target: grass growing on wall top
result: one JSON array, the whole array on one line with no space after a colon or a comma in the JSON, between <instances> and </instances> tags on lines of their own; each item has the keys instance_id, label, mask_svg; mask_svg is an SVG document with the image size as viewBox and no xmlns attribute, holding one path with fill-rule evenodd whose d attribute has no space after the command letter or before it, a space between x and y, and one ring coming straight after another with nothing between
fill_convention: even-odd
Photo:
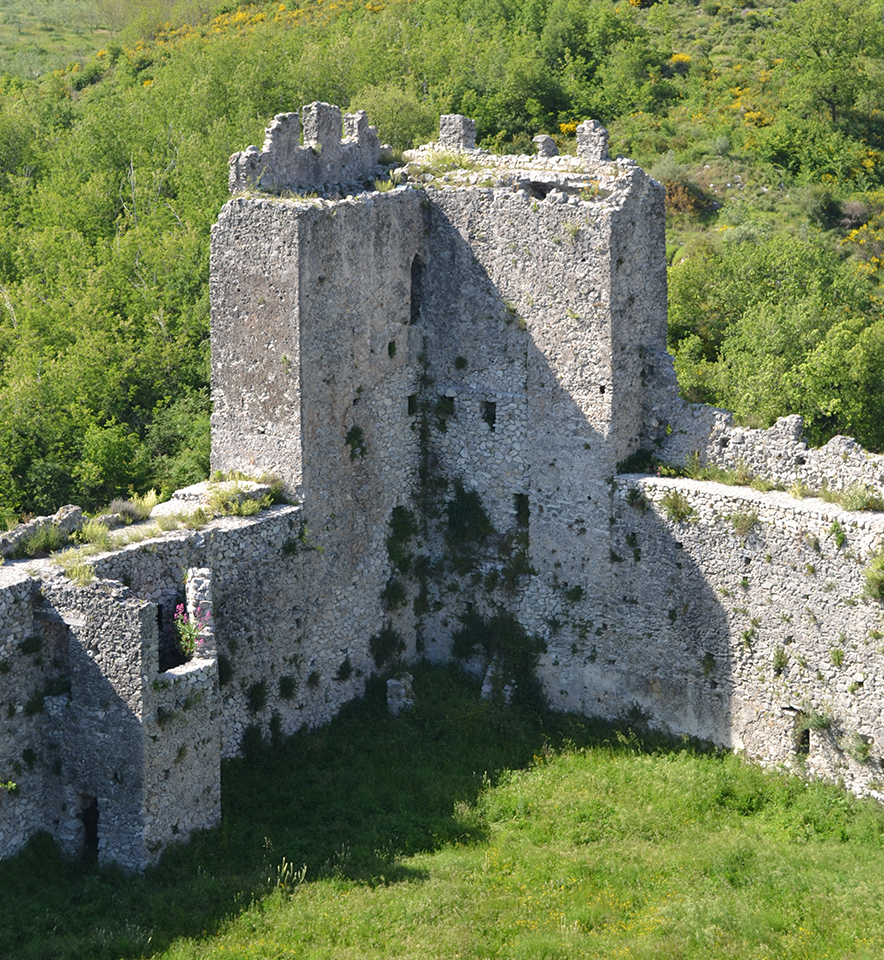
<instances>
[{"instance_id":1,"label":"grass growing on wall top","mask_svg":"<svg viewBox=\"0 0 884 960\"><path fill-rule=\"evenodd\" d=\"M167 854L159 867L140 877L60 859L46 838L37 838L22 856L0 862L0 955L16 960L239 957L598 957L879 958L884 944L884 921L879 906L884 889L884 811L831 787L813 785L753 768L732 757L650 738L644 743L628 729L566 716L502 710L480 701L475 684L452 670L423 668L416 671L417 708L397 721L387 715L380 683L327 727L297 736L278 749L224 765L224 825Z\"/></svg>"}]
</instances>

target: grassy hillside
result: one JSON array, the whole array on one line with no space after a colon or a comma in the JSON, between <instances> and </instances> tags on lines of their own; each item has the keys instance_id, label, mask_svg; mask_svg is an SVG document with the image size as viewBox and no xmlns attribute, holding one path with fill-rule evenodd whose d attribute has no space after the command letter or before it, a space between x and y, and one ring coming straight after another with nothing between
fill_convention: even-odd
<instances>
[{"instance_id":1,"label":"grassy hillside","mask_svg":"<svg viewBox=\"0 0 884 960\"><path fill-rule=\"evenodd\" d=\"M568 150L577 121L594 115L610 127L613 151L634 156L667 185L671 293L670 340L685 395L730 407L746 423L765 424L786 413L801 412L815 441L852 433L873 449L884 449L884 332L880 294L884 226L884 29L880 0L756 0L742 7L689 0L497 0L309 0L236 7L206 0L97 0L108 39L95 54L35 80L19 75L0 76L0 449L0 517L50 511L66 500L95 506L128 489L171 488L202 476L207 468L208 230L226 196L226 162L232 151L257 141L272 114L317 99L368 110L384 138L401 148L432 137L441 111L476 116L482 143L495 150L526 151L537 131L553 133Z\"/></svg>"},{"instance_id":2,"label":"grassy hillside","mask_svg":"<svg viewBox=\"0 0 884 960\"><path fill-rule=\"evenodd\" d=\"M0 75L9 73L30 78L38 77L48 70L63 68L72 62L97 51L109 30L96 0L5 0L0 13Z\"/></svg>"},{"instance_id":3,"label":"grassy hillside","mask_svg":"<svg viewBox=\"0 0 884 960\"><path fill-rule=\"evenodd\" d=\"M62 860L43 837L19 857L0 863L0 955L11 960L117 960L121 958L433 958L694 958L878 960L884 948L884 812L877 804L860 802L839 790L760 770L726 755L571 716L504 710L480 700L475 683L450 670L423 667L416 675L416 709L399 720L388 717L381 682L326 727L223 767L223 825L166 854L161 865L140 878Z\"/></svg>"}]
</instances>

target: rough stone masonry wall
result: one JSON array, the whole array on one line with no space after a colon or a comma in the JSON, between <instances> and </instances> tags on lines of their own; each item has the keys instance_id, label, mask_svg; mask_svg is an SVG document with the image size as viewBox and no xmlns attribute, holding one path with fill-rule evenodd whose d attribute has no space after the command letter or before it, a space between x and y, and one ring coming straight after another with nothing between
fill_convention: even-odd
<instances>
[{"instance_id":1,"label":"rough stone masonry wall","mask_svg":"<svg viewBox=\"0 0 884 960\"><path fill-rule=\"evenodd\" d=\"M482 189L433 191L421 320L429 388L428 445L434 475L450 483L457 480L479 494L497 531L528 542L530 561L538 575L524 580L525 593L504 601L521 609L528 629L544 628L550 614L549 581L593 579L593 589L604 594L607 480L617 460L637 445L642 403L638 374L647 352L665 343L665 262L662 233L653 214L661 201L659 186L630 165L607 165L598 172L606 178L606 191L582 195L548 188L543 200L529 190ZM502 596L487 597L473 575L462 579L457 602L444 584L423 627L432 654L444 657L451 630L466 603L489 613ZM505 573L506 559L486 557L484 574ZM654 266L638 276L623 267L636 260ZM444 535L433 548L445 552ZM618 223L618 240L612 241L613 223Z\"/></svg>"},{"instance_id":2,"label":"rough stone masonry wall","mask_svg":"<svg viewBox=\"0 0 884 960\"><path fill-rule=\"evenodd\" d=\"M46 807L53 804L46 798L50 764L38 762L44 748L43 732L46 721L44 711L36 709L38 697L56 669L45 658L42 638L35 635L33 594L35 583L24 570L11 576L4 570L3 586L0 590L0 733L0 857L10 854L21 845L23 839L43 826Z\"/></svg>"},{"instance_id":3,"label":"rough stone masonry wall","mask_svg":"<svg viewBox=\"0 0 884 960\"><path fill-rule=\"evenodd\" d=\"M797 415L782 417L770 428L754 429L735 426L731 413L703 405L686 403L678 397L677 386L669 358L665 356L657 366L655 389L648 404L647 432L642 445L667 462L685 464L690 457L731 470L746 469L753 474L789 488L797 484L813 490L844 490L852 486L865 486L879 496L884 496L884 456L868 452L853 438L837 436L820 448L811 448L803 437L803 419Z\"/></svg>"},{"instance_id":4,"label":"rough stone masonry wall","mask_svg":"<svg viewBox=\"0 0 884 960\"><path fill-rule=\"evenodd\" d=\"M302 507L278 506L249 518L221 517L199 532L180 530L99 557L94 564L100 576L127 583L134 596L163 600L161 618L168 627L176 604L185 600L185 577L196 575L210 582L214 647L200 651L199 658L151 677L151 718L172 741L156 749L161 757L176 756L182 744L189 744L183 768L194 762L199 771L190 778L216 784L220 757L237 755L247 728L254 727L261 735L288 734L305 725L314 726L329 720L345 702L362 692L368 662L352 653L352 676L335 680L348 653L338 638L345 626L334 618L339 605L359 607L358 585L337 580L336 565L323 548L323 531L306 527ZM220 733L215 743L214 775L192 752L191 745L202 744L215 728ZM156 712L172 711L171 724L157 721ZM206 694L198 702L182 707L193 692ZM186 720L192 727L190 734L180 725Z\"/></svg>"},{"instance_id":5,"label":"rough stone masonry wall","mask_svg":"<svg viewBox=\"0 0 884 960\"><path fill-rule=\"evenodd\" d=\"M146 862L143 810L144 750L140 728L145 717L145 687L156 659L156 626L149 605L132 598L118 583L80 589L59 578L37 579L16 569L4 574L4 627L8 629L0 693L5 714L0 722L0 745L3 781L17 783L15 791L3 790L4 816L0 830L0 852L13 852L37 829L47 829L68 848L80 847L89 836L85 816L91 805L99 826L96 838L99 858L135 867Z\"/></svg>"},{"instance_id":6,"label":"rough stone masonry wall","mask_svg":"<svg viewBox=\"0 0 884 960\"><path fill-rule=\"evenodd\" d=\"M805 768L816 775L845 782L854 792L881 795L884 742L881 679L884 627L880 602L865 596L863 571L884 540L884 517L845 511L834 504L697 481L620 476L612 495L610 562L617 572L609 602L588 621L578 618L579 604L563 605L563 628L551 644L542 666L551 700L564 708L610 716L624 715L632 708L656 724L742 750L759 761Z\"/></svg>"},{"instance_id":7,"label":"rough stone masonry wall","mask_svg":"<svg viewBox=\"0 0 884 960\"><path fill-rule=\"evenodd\" d=\"M230 157L229 187L232 194L253 188L268 192L283 190L315 190L326 185L351 184L382 172L375 169L378 163L380 148L376 128L369 126L366 112L361 111L343 116L344 138L342 142L342 116L339 107L325 103L315 102L302 108L304 144L300 144L301 126L297 112L277 114L267 129L262 151L253 146Z\"/></svg>"},{"instance_id":8,"label":"rough stone masonry wall","mask_svg":"<svg viewBox=\"0 0 884 960\"><path fill-rule=\"evenodd\" d=\"M349 568L342 582L337 559L321 550L324 531L307 529L300 507L279 506L249 518L220 518L200 531L179 530L90 559L97 576L94 587L82 588L69 583L46 561L29 564L33 577L18 564L4 565L0 604L4 625L0 680L0 782L17 784L14 793L1 788L0 856L15 852L38 828L50 831L68 851L80 849L88 840L83 811L95 803L99 857L138 869L155 860L165 845L218 822L220 815L220 759L237 753L249 727L267 738L328 721L345 702L360 694L373 663L368 652L369 627L357 619L349 635L347 615L364 604L377 612L379 597L363 598L360 579ZM191 661L160 671L158 633L169 629L177 602L212 606L215 633ZM370 630L383 621L375 611Z\"/></svg>"},{"instance_id":9,"label":"rough stone masonry wall","mask_svg":"<svg viewBox=\"0 0 884 960\"><path fill-rule=\"evenodd\" d=\"M240 407L237 432L213 431L213 466L220 469L273 469L304 503L302 524L315 547L307 616L297 617L336 651L334 664L317 664L315 683L334 682L354 695L362 689L365 673L374 667L367 643L387 621L381 596L391 572L385 546L392 509L409 501L417 466L417 441L407 399L415 393L421 332L411 323L412 269L424 231L423 195L409 191L370 195L334 203L319 201L231 201L214 234L213 285L218 295L213 304L213 342L218 346L212 374L217 411ZM261 349L243 348L240 303L265 285L272 285L278 307L275 342L285 342L298 382L298 409L251 398L273 396L274 385L262 381ZM272 261L263 254L263 239L279 232L299 240L289 259ZM247 354L258 379L245 385L231 380L227 359ZM276 452L288 436L299 454L281 462ZM406 635L414 636L405 611L395 618ZM271 359L269 381L278 362Z\"/></svg>"}]
</instances>

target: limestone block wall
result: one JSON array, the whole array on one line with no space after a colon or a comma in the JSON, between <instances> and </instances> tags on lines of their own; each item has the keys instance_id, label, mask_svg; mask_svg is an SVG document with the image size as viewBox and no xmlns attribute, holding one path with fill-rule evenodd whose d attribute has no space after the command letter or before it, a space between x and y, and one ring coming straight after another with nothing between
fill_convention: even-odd
<instances>
[{"instance_id":1,"label":"limestone block wall","mask_svg":"<svg viewBox=\"0 0 884 960\"><path fill-rule=\"evenodd\" d=\"M187 600L190 607L211 605L214 635L195 661L150 676L151 723L157 723L157 712L173 711L173 722L160 730L173 735L168 746L158 747L158 766L183 743L202 743L208 757L208 739L216 724L221 732L215 755L215 778L221 757L237 754L247 729L253 727L263 736L292 732L304 725L314 726L330 719L343 703L360 694L372 664L367 641L382 622L378 596L363 597L360 582L345 565L341 574L322 525L307 526L304 508L283 505L248 518L220 517L201 531L178 530L96 558L95 567L100 576L126 583L133 595L150 599L161 629L170 627L176 604ZM189 748L178 769L196 763L195 779L208 785L212 776ZM194 692L207 694L196 704L180 707ZM180 725L187 719L190 734ZM340 667L349 657L350 669Z\"/></svg>"},{"instance_id":2,"label":"limestone block wall","mask_svg":"<svg viewBox=\"0 0 884 960\"><path fill-rule=\"evenodd\" d=\"M428 466L438 483L429 493L441 522L429 552L445 555L445 513L456 481L478 494L507 550L528 550L519 591L486 591L484 584L507 576L507 559L487 545L478 583L476 571L459 578L442 564L431 607L421 625L432 655L442 657L466 605L488 613L501 603L520 612L526 629L545 634L558 602L550 583L587 583L586 590L601 596L608 592L608 482L619 459L638 446L645 400L641 372L646 357L665 346L665 258L662 230L653 225L663 196L659 186L629 164L607 170L607 188L602 194L563 196L551 190L543 201L523 191L484 189L434 191L422 281L425 297L421 311L427 388L425 428ZM620 267L631 260L643 263L640 276Z\"/></svg>"},{"instance_id":3,"label":"limestone block wall","mask_svg":"<svg viewBox=\"0 0 884 960\"><path fill-rule=\"evenodd\" d=\"M353 564L340 563L323 523L308 529L302 507L278 506L250 518L222 517L200 531L178 530L90 559L97 579L86 589L69 583L48 560L29 565L33 577L17 564L4 566L0 600L4 627L0 679L0 782L17 784L14 791L1 788L0 853L14 853L36 829L49 830L67 850L96 845L99 857L138 869L155 860L164 847L218 821L220 814L220 760L237 753L250 728L257 736L272 737L328 721L347 701L363 692L366 678L375 667L367 641L385 623L379 595L390 570L383 543L387 520L378 521L377 589L367 597ZM161 634L170 634L176 605L183 602L189 610L212 608L212 628L194 660L161 669Z\"/></svg>"},{"instance_id":4,"label":"limestone block wall","mask_svg":"<svg viewBox=\"0 0 884 960\"><path fill-rule=\"evenodd\" d=\"M669 384L656 390L650 402L649 432L642 445L655 452L661 460L682 464L692 455L699 456L701 463L711 463L729 469L744 467L754 474L789 487L797 483L816 489L842 490L854 485L864 485L881 496L884 492L884 456L868 452L853 438L837 436L820 448L812 448L803 437L803 419L797 415L780 418L771 428L753 429L735 426L731 414L723 410L698 404L688 404L678 398L674 375L667 371L665 359L657 368L669 374Z\"/></svg>"},{"instance_id":5,"label":"limestone block wall","mask_svg":"<svg viewBox=\"0 0 884 960\"><path fill-rule=\"evenodd\" d=\"M216 415L225 420L232 405L240 403L237 431L213 430L213 465L220 469L273 469L305 504L301 524L317 547L307 561L313 567L309 615L296 617L324 634L326 649L335 649L333 662L316 661L305 677L317 675L316 683L336 682L342 689L359 690L369 659L368 643L395 611L386 609L381 597L391 573L385 544L392 508L409 503L418 466L418 438L409 408L420 375L421 329L411 321L420 295L414 267L425 229L426 209L423 196L411 190L328 203L321 201L232 201L214 237L213 283L226 292L213 306L213 341L218 343L213 375ZM297 370L298 407L242 404L243 391L231 377L225 356L237 363L243 355L241 304L266 281L288 305L280 311L292 371ZM279 260L279 270L260 256L239 255L235 284L223 265L231 243L247 250L280 229L298 245ZM413 628L404 609L393 618L414 646ZM280 461L277 452L282 443L299 454ZM252 354L256 372L261 371L260 350Z\"/></svg>"},{"instance_id":6,"label":"limestone block wall","mask_svg":"<svg viewBox=\"0 0 884 960\"><path fill-rule=\"evenodd\" d=\"M220 765L222 703L220 699L216 658L199 657L159 674L150 684L151 709L143 724L145 751L144 794L144 841L147 852L153 857L170 843L186 839L193 831L215 825L221 819L221 788Z\"/></svg>"},{"instance_id":7,"label":"limestone block wall","mask_svg":"<svg viewBox=\"0 0 884 960\"><path fill-rule=\"evenodd\" d=\"M293 491L301 482L301 376L299 334L298 270L299 224L287 205L267 200L238 200L226 204L212 230L210 270L211 297L213 409L212 419L213 469L236 470L252 475L271 470L286 478Z\"/></svg>"},{"instance_id":8,"label":"limestone block wall","mask_svg":"<svg viewBox=\"0 0 884 960\"><path fill-rule=\"evenodd\" d=\"M149 604L132 598L119 584L100 584L84 589L60 580L40 583L47 609L41 613L49 623L57 624L66 646L69 692L54 703L51 715L58 747L55 771L62 800L59 819L45 825L64 842L76 845L95 843L100 861L114 860L128 867L141 867L148 859L143 832L144 770L145 753L142 736L148 678L155 669L157 654L155 618ZM42 747L47 748L53 737L48 736Z\"/></svg>"}]
</instances>

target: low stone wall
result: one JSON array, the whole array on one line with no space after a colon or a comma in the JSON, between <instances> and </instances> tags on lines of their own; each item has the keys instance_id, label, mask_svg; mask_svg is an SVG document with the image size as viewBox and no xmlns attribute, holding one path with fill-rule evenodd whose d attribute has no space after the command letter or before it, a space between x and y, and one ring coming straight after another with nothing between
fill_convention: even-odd
<instances>
[{"instance_id":1,"label":"low stone wall","mask_svg":"<svg viewBox=\"0 0 884 960\"><path fill-rule=\"evenodd\" d=\"M49 560L4 565L0 582L0 784L0 856L12 854L37 830L49 830L68 851L95 845L99 859L138 869L154 861L165 846L217 823L220 817L220 757L236 755L250 727L259 737L274 737L328 721L345 702L363 693L366 676L374 667L367 641L384 624L378 595L364 596L361 584L322 549L321 531L311 540L300 507L278 506L251 517L219 518L200 531L177 530L88 559L97 577L88 588L71 584ZM170 658L174 641L173 617L180 602L192 617L198 609L212 613L194 659L161 669L161 658ZM377 576L382 584L388 572L379 543Z\"/></svg>"},{"instance_id":2,"label":"low stone wall","mask_svg":"<svg viewBox=\"0 0 884 960\"><path fill-rule=\"evenodd\" d=\"M564 630L551 639L542 669L552 701L566 708L610 716L634 712L676 732L707 738L765 762L791 766L846 783L854 792L880 794L884 738L881 667L884 648L884 622L880 601L866 597L864 570L884 542L884 515L849 512L826 502L696 481L618 476L612 503L610 562L616 572L609 601L578 631L580 603Z\"/></svg>"},{"instance_id":3,"label":"low stone wall","mask_svg":"<svg viewBox=\"0 0 884 960\"><path fill-rule=\"evenodd\" d=\"M220 769L222 705L219 692L217 662L216 658L198 658L159 674L151 684L151 710L144 723L146 753L144 779L144 831L146 848L152 856L171 843L185 839L194 831L219 823L221 815L221 784Z\"/></svg>"},{"instance_id":4,"label":"low stone wall","mask_svg":"<svg viewBox=\"0 0 884 960\"><path fill-rule=\"evenodd\" d=\"M658 430L646 446L662 460L682 464L694 455L702 462L733 470L743 468L755 475L780 484L787 488L800 483L813 490L843 490L856 485L861 485L884 497L884 455L870 453L851 437L836 436L822 447L812 448L803 437L803 419L797 415L780 418L771 428L753 429L735 426L731 415L725 411L703 405L687 404L675 397L674 390L664 394L667 400L657 402L654 424Z\"/></svg>"}]
</instances>

